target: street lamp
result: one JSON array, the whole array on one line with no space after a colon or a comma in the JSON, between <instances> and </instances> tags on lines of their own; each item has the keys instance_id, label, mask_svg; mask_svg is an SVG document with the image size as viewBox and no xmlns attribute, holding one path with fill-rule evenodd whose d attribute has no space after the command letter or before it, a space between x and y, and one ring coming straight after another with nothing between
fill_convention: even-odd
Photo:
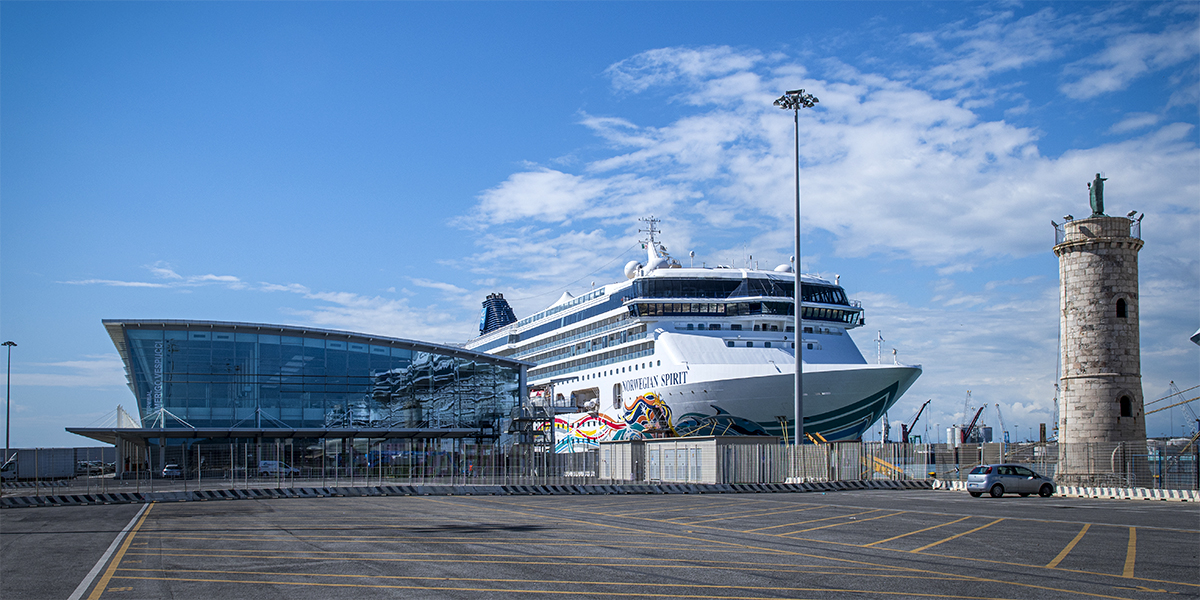
<instances>
[{"instance_id":1,"label":"street lamp","mask_svg":"<svg viewBox=\"0 0 1200 600\"><path fill-rule=\"evenodd\" d=\"M12 341L5 341L2 345L7 348L8 359L7 359L6 382L6 421L5 444L5 452L4 459L8 460L10 445L10 427L11 385L11 349L18 345Z\"/></svg>"},{"instance_id":2,"label":"street lamp","mask_svg":"<svg viewBox=\"0 0 1200 600\"><path fill-rule=\"evenodd\" d=\"M816 97L801 89L788 91L781 97L774 101L774 105L782 109L794 111L795 152L795 214L794 227L795 259L794 309L795 373L794 377L795 411L794 439L796 444L800 444L804 436L803 420L803 384L802 361L803 347L801 314L802 310L801 270L802 260L801 230L800 226L801 212L799 142L798 125L798 113L801 108L813 108L818 101Z\"/></svg>"}]
</instances>

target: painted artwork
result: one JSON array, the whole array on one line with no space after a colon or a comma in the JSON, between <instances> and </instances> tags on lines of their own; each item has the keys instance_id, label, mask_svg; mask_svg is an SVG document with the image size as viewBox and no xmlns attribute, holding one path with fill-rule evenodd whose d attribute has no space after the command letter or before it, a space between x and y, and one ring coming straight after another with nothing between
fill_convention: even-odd
<instances>
[{"instance_id":1,"label":"painted artwork","mask_svg":"<svg viewBox=\"0 0 1200 600\"><path fill-rule=\"evenodd\" d=\"M598 448L600 441L619 440L639 440L648 438L723 435L770 435L767 431L756 422L733 415L713 404L714 416L695 413L685 414L676 421L669 405L656 393L648 392L622 406L622 413L619 420L602 413L581 413L557 416L554 421L555 449L557 453L581 452Z\"/></svg>"}]
</instances>

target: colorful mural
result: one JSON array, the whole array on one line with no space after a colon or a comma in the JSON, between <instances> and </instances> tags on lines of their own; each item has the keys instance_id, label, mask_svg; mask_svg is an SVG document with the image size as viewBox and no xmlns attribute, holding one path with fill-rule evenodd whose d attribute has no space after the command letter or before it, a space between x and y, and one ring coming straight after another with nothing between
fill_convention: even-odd
<instances>
[{"instance_id":1,"label":"colorful mural","mask_svg":"<svg viewBox=\"0 0 1200 600\"><path fill-rule=\"evenodd\" d=\"M682 416L675 425L675 429L679 436L748 435L770 435L763 427L756 422L740 417L735 416L715 405L709 405L716 411L717 415L705 415L698 413L688 413Z\"/></svg>"},{"instance_id":2,"label":"colorful mural","mask_svg":"<svg viewBox=\"0 0 1200 600\"><path fill-rule=\"evenodd\" d=\"M598 448L600 441L615 440L637 440L651 438L720 435L770 435L767 431L757 423L731 414L714 404L715 416L689 412L675 421L670 407L658 394L651 392L639 396L622 407L622 414L619 420L602 413L580 413L557 416L554 421L555 451L559 453L587 451Z\"/></svg>"}]
</instances>

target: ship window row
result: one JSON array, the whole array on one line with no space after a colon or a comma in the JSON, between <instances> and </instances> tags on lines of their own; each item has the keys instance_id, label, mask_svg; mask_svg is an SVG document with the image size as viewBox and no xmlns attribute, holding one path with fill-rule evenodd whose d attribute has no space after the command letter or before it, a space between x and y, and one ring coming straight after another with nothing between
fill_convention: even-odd
<instances>
[{"instance_id":1,"label":"ship window row","mask_svg":"<svg viewBox=\"0 0 1200 600\"><path fill-rule=\"evenodd\" d=\"M855 325L861 325L865 323L861 311L855 311L803 306L802 318L806 319L835 321Z\"/></svg>"},{"instance_id":2,"label":"ship window row","mask_svg":"<svg viewBox=\"0 0 1200 600\"><path fill-rule=\"evenodd\" d=\"M550 337L540 341L533 345L519 349L514 357L523 358L545 348L608 332L628 325L629 317L625 312L585 327L573 329Z\"/></svg>"},{"instance_id":3,"label":"ship window row","mask_svg":"<svg viewBox=\"0 0 1200 600\"><path fill-rule=\"evenodd\" d=\"M592 355L582 358L529 371L528 375L529 379L539 379L549 377L553 377L586 369L595 368L614 363L652 355L653 351L653 341L649 341L612 351Z\"/></svg>"},{"instance_id":4,"label":"ship window row","mask_svg":"<svg viewBox=\"0 0 1200 600\"><path fill-rule=\"evenodd\" d=\"M639 368L639 364L623 367L618 367L584 375L578 379L582 381L596 379L602 377L622 374L628 372L635 371ZM656 366L661 367L661 360L640 363L640 368L652 368Z\"/></svg>"},{"instance_id":5,"label":"ship window row","mask_svg":"<svg viewBox=\"0 0 1200 600\"><path fill-rule=\"evenodd\" d=\"M600 288L582 296L573 299L563 304L552 307L536 314L521 320L517 322L517 326L520 327L586 302L605 294L605 288Z\"/></svg>"},{"instance_id":6,"label":"ship window row","mask_svg":"<svg viewBox=\"0 0 1200 600\"><path fill-rule=\"evenodd\" d=\"M762 296L767 297L794 297L794 281L763 278L728 279L662 278L652 278L636 279L631 290L631 296L637 298L704 298L721 299ZM803 302L844 305L850 304L842 287L806 283L802 285Z\"/></svg>"},{"instance_id":7,"label":"ship window row","mask_svg":"<svg viewBox=\"0 0 1200 600\"><path fill-rule=\"evenodd\" d=\"M793 304L789 302L741 302L719 303L646 303L638 302L629 306L630 315L637 317L696 316L735 317L753 315L793 315Z\"/></svg>"},{"instance_id":8,"label":"ship window row","mask_svg":"<svg viewBox=\"0 0 1200 600\"><path fill-rule=\"evenodd\" d=\"M782 348L795 348L795 342L783 342L761 341L760 342L750 341L741 342L733 340L726 341L726 346L730 348L741 347L752 348L756 347L769 348L775 347ZM812 349L812 343L807 346Z\"/></svg>"},{"instance_id":9,"label":"ship window row","mask_svg":"<svg viewBox=\"0 0 1200 600\"><path fill-rule=\"evenodd\" d=\"M646 325L640 325L629 330L611 334L603 338L584 343L565 346L528 358L529 362L540 364L568 356L573 356L590 352L599 349L623 344L644 337L646 329Z\"/></svg>"}]
</instances>

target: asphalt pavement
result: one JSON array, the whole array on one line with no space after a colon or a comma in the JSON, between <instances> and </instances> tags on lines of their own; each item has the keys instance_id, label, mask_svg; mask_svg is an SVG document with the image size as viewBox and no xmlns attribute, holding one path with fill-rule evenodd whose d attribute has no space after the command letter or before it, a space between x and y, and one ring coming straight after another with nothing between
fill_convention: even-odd
<instances>
[{"instance_id":1,"label":"asphalt pavement","mask_svg":"<svg viewBox=\"0 0 1200 600\"><path fill-rule=\"evenodd\" d=\"M1193 503L1052 498L971 498L964 493L907 490L822 493L606 496L411 496L155 503L136 518L140 505L8 509L0 512L0 584L4 598L67 598L85 580L84 598L470 598L543 597L598 598L1131 598L1200 597L1200 506ZM131 527L108 561L98 560L126 525Z\"/></svg>"}]
</instances>

